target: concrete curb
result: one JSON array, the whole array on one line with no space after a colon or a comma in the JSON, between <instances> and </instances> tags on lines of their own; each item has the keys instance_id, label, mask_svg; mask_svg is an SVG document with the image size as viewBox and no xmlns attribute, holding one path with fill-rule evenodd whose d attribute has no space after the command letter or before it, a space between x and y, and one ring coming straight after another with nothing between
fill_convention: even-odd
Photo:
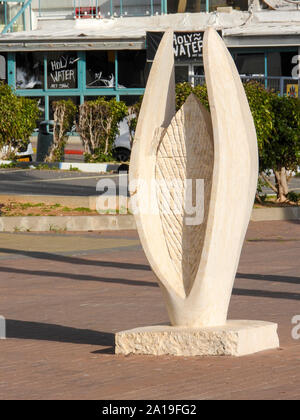
<instances>
[{"instance_id":1,"label":"concrete curb","mask_svg":"<svg viewBox=\"0 0 300 420\"><path fill-rule=\"evenodd\" d=\"M113 230L132 230L136 229L134 218L132 215L100 215L98 216L41 216L19 217L0 217L0 232L6 232L29 231L35 232L56 231L90 231Z\"/></svg>"},{"instance_id":2,"label":"concrete curb","mask_svg":"<svg viewBox=\"0 0 300 420\"><path fill-rule=\"evenodd\" d=\"M285 207L271 208L253 209L251 217L251 221L268 221L291 220L299 220L300 222L300 208L299 206L297 207Z\"/></svg>"},{"instance_id":3,"label":"concrete curb","mask_svg":"<svg viewBox=\"0 0 300 420\"><path fill-rule=\"evenodd\" d=\"M24 168L22 169L30 168L34 169L37 165L45 165L45 164L51 168L55 168L63 170L77 169L82 172L95 173L103 173L114 172L118 170L120 164L112 163L96 163L64 162L57 162L53 163L37 162L17 162L16 165L17 168ZM0 164L9 165L13 161L7 160L0 160Z\"/></svg>"},{"instance_id":4,"label":"concrete curb","mask_svg":"<svg viewBox=\"0 0 300 420\"><path fill-rule=\"evenodd\" d=\"M111 230L136 230L135 218L131 215L97 215L95 216L41 216L19 217L0 217L0 232L32 231L33 232L56 231L88 231ZM260 209L253 209L251 221L276 221L283 220L300 221L300 207L296 208L282 208Z\"/></svg>"}]
</instances>

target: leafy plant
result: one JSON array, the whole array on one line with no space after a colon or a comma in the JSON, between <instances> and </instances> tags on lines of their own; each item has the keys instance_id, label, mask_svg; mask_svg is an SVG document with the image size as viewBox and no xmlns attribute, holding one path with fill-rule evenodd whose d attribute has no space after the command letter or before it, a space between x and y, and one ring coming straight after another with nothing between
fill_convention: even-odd
<instances>
[{"instance_id":1,"label":"leafy plant","mask_svg":"<svg viewBox=\"0 0 300 420\"><path fill-rule=\"evenodd\" d=\"M271 140L264 145L264 167L268 166L272 168L275 175L275 183L278 202L285 202L288 198L288 183L292 176L293 171L297 170L297 166L300 165L300 101L298 98L286 97L277 97L273 101L273 108L275 116Z\"/></svg>"},{"instance_id":2,"label":"leafy plant","mask_svg":"<svg viewBox=\"0 0 300 420\"><path fill-rule=\"evenodd\" d=\"M79 168L75 167L74 168L71 164L69 170L69 171L74 172L80 172Z\"/></svg>"},{"instance_id":3,"label":"leafy plant","mask_svg":"<svg viewBox=\"0 0 300 420\"><path fill-rule=\"evenodd\" d=\"M128 108L127 117L127 122L129 130L131 145L133 143L138 119L142 103L143 97L144 96L140 96L139 100L133 105L129 107Z\"/></svg>"},{"instance_id":4,"label":"leafy plant","mask_svg":"<svg viewBox=\"0 0 300 420\"><path fill-rule=\"evenodd\" d=\"M92 101L87 101L79 107L79 118L76 125L77 131L80 135L84 148L84 156L86 162L100 162L112 160L112 146L116 137L119 133L118 125L120 121L122 121L127 114L127 107L125 103L121 101L119 102L114 98L108 101L105 97L100 97Z\"/></svg>"},{"instance_id":5,"label":"leafy plant","mask_svg":"<svg viewBox=\"0 0 300 420\"><path fill-rule=\"evenodd\" d=\"M193 93L197 96L201 103L209 110L209 106L207 89L206 85L198 85L194 87L190 86L192 85L186 82L182 82L184 83L178 83L176 86L176 110L178 111L182 106L183 105L190 94Z\"/></svg>"},{"instance_id":6,"label":"leafy plant","mask_svg":"<svg viewBox=\"0 0 300 420\"><path fill-rule=\"evenodd\" d=\"M37 101L23 97L17 96L13 90L5 83L1 82L0 85L0 158L5 159L14 159L18 151L27 148L31 134L36 126L37 121L40 115L40 111L37 104Z\"/></svg>"},{"instance_id":7,"label":"leafy plant","mask_svg":"<svg viewBox=\"0 0 300 420\"><path fill-rule=\"evenodd\" d=\"M289 201L297 203L300 199L300 193L298 193L294 191L290 191L287 195L287 198Z\"/></svg>"},{"instance_id":8,"label":"leafy plant","mask_svg":"<svg viewBox=\"0 0 300 420\"><path fill-rule=\"evenodd\" d=\"M37 170L52 170L57 171L60 169L57 166L51 165L45 163L41 163L35 166L36 171Z\"/></svg>"},{"instance_id":9,"label":"leafy plant","mask_svg":"<svg viewBox=\"0 0 300 420\"><path fill-rule=\"evenodd\" d=\"M257 82L252 81L244 84L245 90L255 125L257 136L259 153L260 177L256 199L263 202L262 186L268 186L277 194L277 201L282 202L287 201L288 187L288 182L298 165L300 165L300 99L285 97L279 97L275 92L265 89L264 86ZM193 87L188 83L181 83L176 86L176 108L178 111L191 93L195 94L205 106L209 109L206 85ZM275 183L273 183L270 170L273 170L275 177Z\"/></svg>"},{"instance_id":10,"label":"leafy plant","mask_svg":"<svg viewBox=\"0 0 300 420\"><path fill-rule=\"evenodd\" d=\"M14 162L11 162L7 164L0 164L0 169L13 168L17 167L17 162L13 161Z\"/></svg>"},{"instance_id":11,"label":"leafy plant","mask_svg":"<svg viewBox=\"0 0 300 420\"><path fill-rule=\"evenodd\" d=\"M194 89L190 83L186 82L182 83L178 83L176 86L176 91L175 89L176 95L176 111L178 111L183 105L190 94L193 93Z\"/></svg>"},{"instance_id":12,"label":"leafy plant","mask_svg":"<svg viewBox=\"0 0 300 420\"><path fill-rule=\"evenodd\" d=\"M62 161L64 157L64 149L68 138L67 133L70 131L73 124L77 109L73 101L69 99L70 100L61 100L54 102L52 106L54 114L53 141L53 143L50 148L47 156L45 160L47 162L51 162Z\"/></svg>"}]
</instances>

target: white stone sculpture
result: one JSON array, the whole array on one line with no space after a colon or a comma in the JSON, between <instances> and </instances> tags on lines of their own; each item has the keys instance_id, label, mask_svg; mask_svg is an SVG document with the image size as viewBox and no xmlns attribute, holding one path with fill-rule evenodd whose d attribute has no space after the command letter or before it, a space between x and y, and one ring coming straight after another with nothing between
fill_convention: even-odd
<instances>
[{"instance_id":1,"label":"white stone sculpture","mask_svg":"<svg viewBox=\"0 0 300 420\"><path fill-rule=\"evenodd\" d=\"M253 120L244 90L234 63L223 41L214 29L210 28L205 32L203 57L210 108L210 114L194 95L190 96L181 109L175 114L175 99L173 31L166 31L156 55L147 85L136 131L130 166L130 187L132 203L140 239L147 257L161 287L171 322L171 326L154 326L121 332L116 335L116 353L166 354L183 355L242 355L278 347L277 324L259 321L227 321L227 313L242 246L250 218L257 184L258 166L257 139ZM188 193L195 198L194 217L186 210ZM191 186L187 180L193 180L194 195Z\"/></svg>"}]
</instances>

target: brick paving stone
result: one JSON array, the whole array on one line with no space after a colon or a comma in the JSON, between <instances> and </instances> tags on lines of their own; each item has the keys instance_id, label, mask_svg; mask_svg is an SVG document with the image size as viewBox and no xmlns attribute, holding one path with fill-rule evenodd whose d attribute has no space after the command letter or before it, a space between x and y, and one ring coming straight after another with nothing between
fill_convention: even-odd
<instances>
[{"instance_id":1,"label":"brick paving stone","mask_svg":"<svg viewBox=\"0 0 300 420\"><path fill-rule=\"evenodd\" d=\"M123 356L114 354L114 332L126 329L169 322L157 283L141 248L135 231L70 233L29 233L1 234L0 261L0 312L7 320L7 340L0 340L0 399L127 399L131 400L148 399L200 400L205 399L300 399L300 341L292 338L292 317L300 313L300 223L279 221L275 222L252 222L247 232L229 311L229 319L255 319L279 322L280 349L241 358L221 357L185 357Z\"/></svg>"}]
</instances>

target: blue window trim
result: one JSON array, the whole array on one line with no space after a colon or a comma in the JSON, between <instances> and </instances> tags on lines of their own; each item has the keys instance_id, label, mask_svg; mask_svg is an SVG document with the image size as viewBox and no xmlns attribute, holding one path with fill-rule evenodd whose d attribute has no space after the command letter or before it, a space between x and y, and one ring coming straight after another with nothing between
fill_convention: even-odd
<instances>
[{"instance_id":1,"label":"blue window trim","mask_svg":"<svg viewBox=\"0 0 300 420\"><path fill-rule=\"evenodd\" d=\"M86 88L86 51L78 51L77 54L79 59L77 63L77 76L78 84L76 89L48 89L47 84L47 52L44 52L43 60L44 62L44 89L16 89L16 53L7 53L7 72L8 76L7 81L10 86L15 90L17 95L21 96L38 97L43 97L45 102L45 113L44 118L49 120L49 100L52 96L69 97L73 97L75 96L80 98L80 104L84 103L85 97L97 96L110 96L115 97L119 101L122 96L139 96L144 94L145 88L118 88L118 73L119 69L118 60L118 52L115 51L115 88Z\"/></svg>"},{"instance_id":2,"label":"blue window trim","mask_svg":"<svg viewBox=\"0 0 300 420\"><path fill-rule=\"evenodd\" d=\"M52 96L65 97L73 97L75 96L80 98L80 104L84 103L85 97L110 96L115 97L119 101L124 96L139 96L144 94L145 88L118 88L118 81L119 66L118 57L118 51L115 51L115 88L86 88L86 51L78 51L77 53L79 58L77 65L78 85L76 89L47 89L47 52L44 52L44 89L16 89L16 53L7 52L7 79L8 83L16 92L19 96L43 97L45 102L45 119L49 119L49 100ZM277 52L294 51L296 47L278 47L276 48L229 48L230 51L233 56L240 53L244 54L263 53L264 55L265 71L265 76L268 77L268 52Z\"/></svg>"}]
</instances>

